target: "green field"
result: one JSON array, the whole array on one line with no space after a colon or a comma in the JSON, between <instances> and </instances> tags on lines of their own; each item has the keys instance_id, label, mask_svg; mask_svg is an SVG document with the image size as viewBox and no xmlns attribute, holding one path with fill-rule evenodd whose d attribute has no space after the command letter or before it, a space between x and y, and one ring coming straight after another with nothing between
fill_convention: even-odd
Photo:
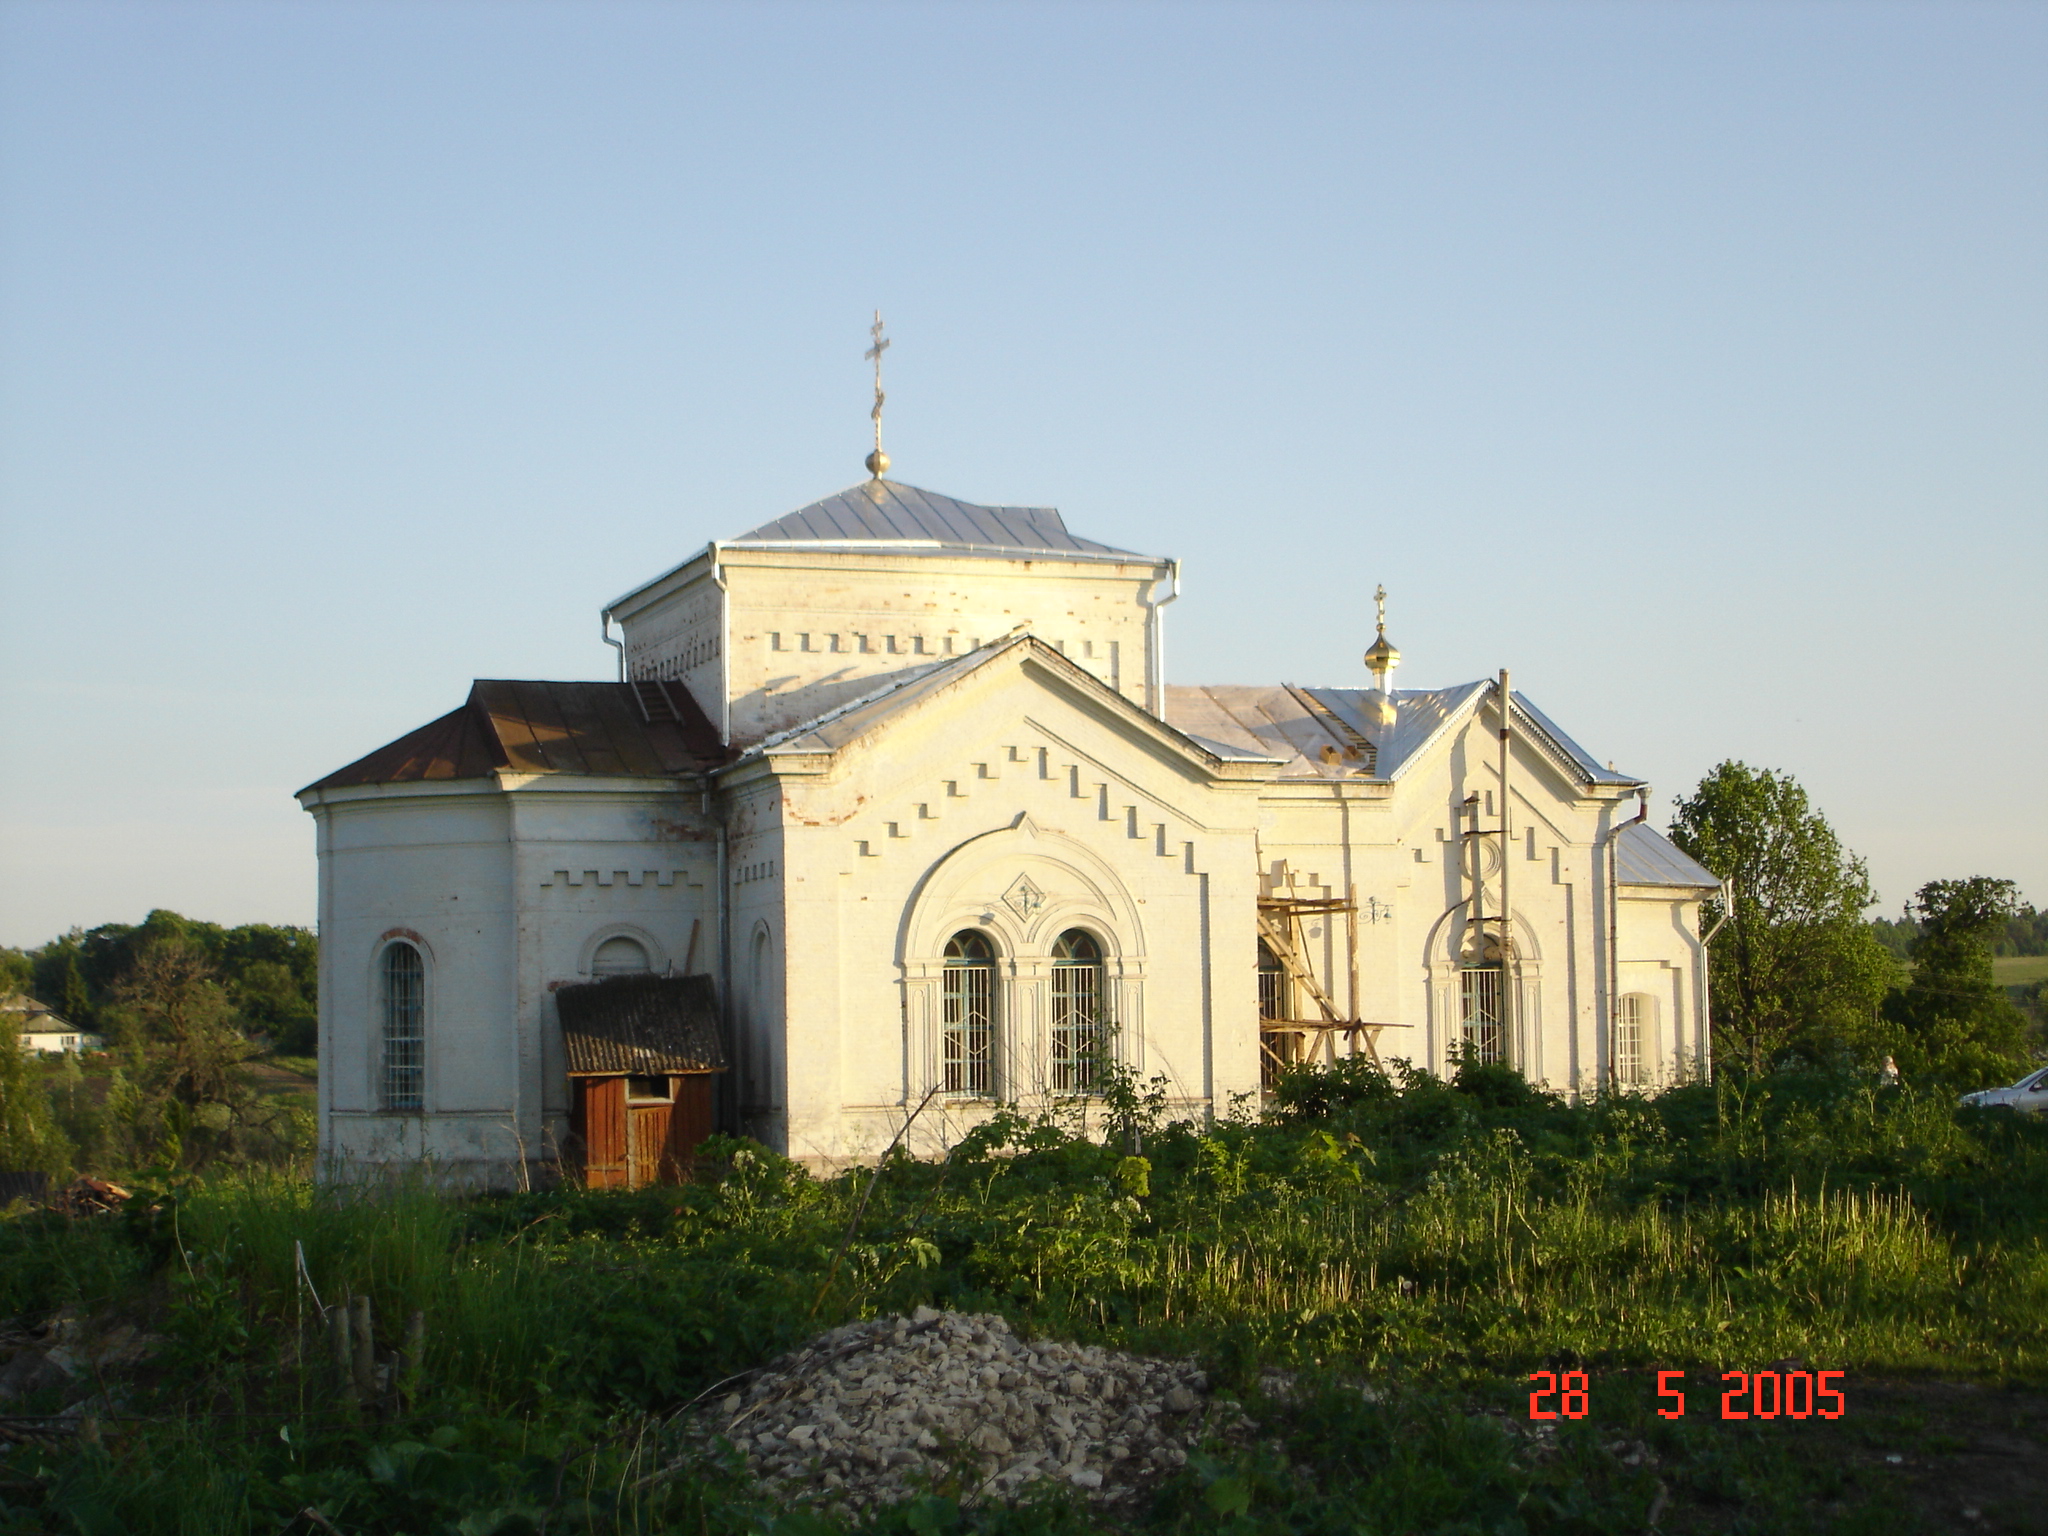
<instances>
[{"instance_id":1,"label":"green field","mask_svg":"<svg viewBox=\"0 0 2048 1536\"><path fill-rule=\"evenodd\" d=\"M56 1433L15 1446L0 1464L0 1531L444 1533L675 1532L816 1536L850 1527L825 1515L773 1507L732 1468L706 1464L677 1482L646 1475L679 1445L669 1415L703 1389L843 1320L935 1306L1005 1313L1022 1332L1200 1359L1255 1417L1257 1437L1194 1457L1137 1523L1153 1531L1354 1533L2037 1530L2048 1497L2048 1125L1846 1079L1792 1076L1569 1107L1489 1070L1457 1086L1357 1072L1297 1078L1282 1112L1200 1128L1167 1125L1133 1088L1109 1147L1008 1116L945 1159L818 1181L758 1147L719 1141L699 1183L629 1192L556 1190L456 1202L415 1183L354 1192L274 1174L144 1187L123 1215L86 1219L16 1212L0 1223L0 1311L26 1329L60 1316L82 1343L132 1325L153 1344L97 1383L91 1435ZM313 1294L370 1296L387 1359L418 1312L422 1359L394 1375L384 1411L349 1409L318 1325ZM886 1531L1080 1532L1099 1528L1078 1503L989 1506L945 1480L869 1524ZM1725 1422L1716 1413L1724 1370L1842 1370L1845 1418ZM1585 1370L1591 1414L1530 1437L1528 1372ZM1658 1418L1657 1371L1685 1372L1686 1418ZM8 1412L57 1413L67 1394L53 1386ZM1259 1393L1275 1367L1298 1381L1285 1402Z\"/></svg>"},{"instance_id":2,"label":"green field","mask_svg":"<svg viewBox=\"0 0 2048 1536\"><path fill-rule=\"evenodd\" d=\"M2048 956L2005 956L1994 958L1992 962L1994 977L1999 985L2009 987L2027 985L2048 979Z\"/></svg>"}]
</instances>

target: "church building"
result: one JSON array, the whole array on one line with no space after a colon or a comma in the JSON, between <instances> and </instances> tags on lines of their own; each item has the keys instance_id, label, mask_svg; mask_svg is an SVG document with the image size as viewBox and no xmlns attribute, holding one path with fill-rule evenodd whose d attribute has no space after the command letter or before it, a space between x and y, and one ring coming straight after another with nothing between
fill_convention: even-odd
<instances>
[{"instance_id":1,"label":"church building","mask_svg":"<svg viewBox=\"0 0 2048 1536\"><path fill-rule=\"evenodd\" d=\"M1163 640L1179 564L1078 536L1052 508L978 506L884 478L879 449L867 482L701 550L603 608L618 682L476 681L458 708L299 792L319 831L321 1149L336 1173L425 1159L451 1177L492 1185L603 1164L616 1182L659 1176L687 1146L627 1155L598 1148L642 1106L668 1126L741 1132L822 1170L877 1156L900 1132L913 1152L936 1154L999 1107L1087 1106L1110 1070L1163 1081L1174 1114L1199 1119L1257 1103L1288 1063L1370 1053L1448 1074L1468 1054L1572 1095L1653 1086L1708 1070L1707 957L1698 915L1716 880L1646 824L1648 786L1603 766L1501 676L1435 689L1398 689L1384 620L1359 676L1340 686L1167 683ZM695 1009L687 1037L661 1035L654 977ZM605 1023L631 976L637 1034Z\"/></svg>"}]
</instances>

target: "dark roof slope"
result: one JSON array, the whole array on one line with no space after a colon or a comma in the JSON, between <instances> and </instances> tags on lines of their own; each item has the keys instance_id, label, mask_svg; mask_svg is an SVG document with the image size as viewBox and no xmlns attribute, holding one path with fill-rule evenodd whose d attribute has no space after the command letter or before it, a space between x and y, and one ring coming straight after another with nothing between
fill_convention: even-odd
<instances>
[{"instance_id":1,"label":"dark roof slope","mask_svg":"<svg viewBox=\"0 0 2048 1536\"><path fill-rule=\"evenodd\" d=\"M313 790L381 784L483 778L497 772L644 777L671 777L708 771L731 759L708 719L681 684L652 682L616 683L477 680L465 705L306 787Z\"/></svg>"},{"instance_id":2,"label":"dark roof slope","mask_svg":"<svg viewBox=\"0 0 2048 1536\"><path fill-rule=\"evenodd\" d=\"M617 976L560 988L555 994L563 1032L568 1074L655 1074L721 1071L726 1065L718 1031L715 989L709 975L672 977L644 973Z\"/></svg>"},{"instance_id":3,"label":"dark roof slope","mask_svg":"<svg viewBox=\"0 0 2048 1536\"><path fill-rule=\"evenodd\" d=\"M790 542L924 544L977 550L1114 556L1150 562L1151 558L1074 536L1067 530L1060 513L1054 508L981 506L897 482L873 478L752 530L729 542L740 544Z\"/></svg>"}]
</instances>

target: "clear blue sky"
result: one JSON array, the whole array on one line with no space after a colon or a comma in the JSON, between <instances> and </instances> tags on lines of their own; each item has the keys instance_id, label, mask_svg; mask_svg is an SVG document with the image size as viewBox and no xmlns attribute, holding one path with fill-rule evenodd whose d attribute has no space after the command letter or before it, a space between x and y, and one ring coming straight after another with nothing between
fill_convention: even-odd
<instances>
[{"instance_id":1,"label":"clear blue sky","mask_svg":"<svg viewBox=\"0 0 2048 1536\"><path fill-rule=\"evenodd\" d=\"M600 603L695 550L862 478L869 311L891 321L889 445L901 479L973 500L1057 505L1087 537L1184 558L1186 595L1168 616L1173 681L1362 684L1374 583L1387 583L1408 686L1472 679L1502 666L1569 732L1670 798L1726 756L1792 771L1871 866L1888 912L1928 877L2001 874L2048 903L2048 583L2048 6L2014 4L800 4L11 3L0 9L0 645L0 942L22 944L161 905L220 921L312 921L314 831L290 791L460 702L471 677L607 677Z\"/></svg>"}]
</instances>

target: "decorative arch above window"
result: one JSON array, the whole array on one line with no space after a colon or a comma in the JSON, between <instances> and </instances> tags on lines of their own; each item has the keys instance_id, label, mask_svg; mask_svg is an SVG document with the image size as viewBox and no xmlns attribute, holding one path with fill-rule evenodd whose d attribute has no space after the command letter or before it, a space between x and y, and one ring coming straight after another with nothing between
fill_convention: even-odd
<instances>
[{"instance_id":1,"label":"decorative arch above window","mask_svg":"<svg viewBox=\"0 0 2048 1536\"><path fill-rule=\"evenodd\" d=\"M652 969L647 948L638 940L622 934L607 939L598 945L591 958L591 974L596 977L643 973Z\"/></svg>"},{"instance_id":2,"label":"decorative arch above window","mask_svg":"<svg viewBox=\"0 0 2048 1536\"><path fill-rule=\"evenodd\" d=\"M383 1110L418 1111L424 1107L426 985L424 960L419 950L406 941L393 941L384 948L378 966L381 1025L381 1052L378 1099Z\"/></svg>"},{"instance_id":3,"label":"decorative arch above window","mask_svg":"<svg viewBox=\"0 0 2048 1536\"><path fill-rule=\"evenodd\" d=\"M992 1097L995 1091L994 1066L997 1027L995 950L987 936L973 930L961 930L944 947L941 1060L943 1090L949 1094L971 1097Z\"/></svg>"}]
</instances>

